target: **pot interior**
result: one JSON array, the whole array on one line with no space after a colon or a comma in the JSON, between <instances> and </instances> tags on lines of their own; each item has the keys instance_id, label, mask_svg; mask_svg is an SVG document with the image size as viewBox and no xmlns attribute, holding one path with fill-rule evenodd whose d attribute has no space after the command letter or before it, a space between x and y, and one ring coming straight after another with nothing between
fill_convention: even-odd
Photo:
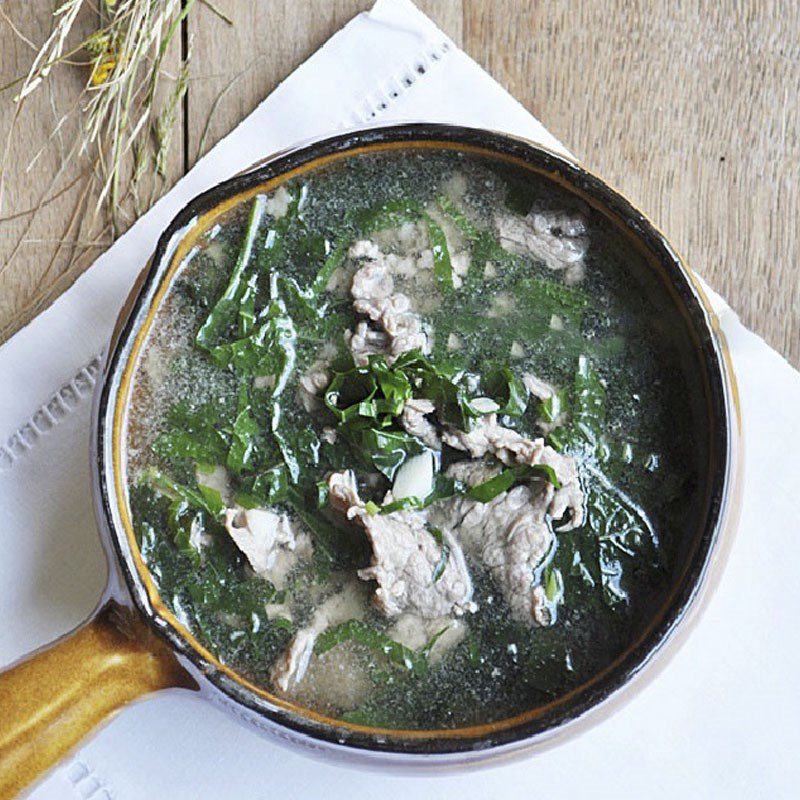
<instances>
[{"instance_id":1,"label":"pot interior","mask_svg":"<svg viewBox=\"0 0 800 800\"><path fill-rule=\"evenodd\" d=\"M147 276L111 356L100 406L105 508L121 567L139 608L178 651L229 698L278 723L314 737L359 749L430 754L498 747L548 735L592 709L629 682L669 636L695 597L717 540L730 481L730 400L720 350L702 301L682 265L658 232L623 199L590 173L553 154L500 134L424 124L374 130L327 140L289 154L212 189L188 205L162 236ZM194 398L209 373L200 363L209 353L192 353L197 332L224 286L209 267L215 253L242 239L262 197L274 211L308 190L307 225L319 214L329 229L359 203L364 181L378 187L375 202L386 204L409 184L422 191L430 175L465 175L480 227L499 226L496 207L503 204L554 233L560 243L579 248L590 242L577 270L550 254L538 254L543 264L555 258L563 295L555 298L544 329L535 314L519 325L506 361L517 370L546 366L549 380L575 394L592 389L570 381L590 377L600 395L609 398L602 439L574 445L588 464L582 476L586 530L568 541L581 558L536 573L544 588L564 593L548 606L549 624L534 632L551 647L550 655L531 649L526 673L516 660L522 645L496 637L488 647L508 652L508 690L500 701L492 692L493 673L471 662L467 644L462 666L446 673L426 664L426 680L435 687L425 714L407 712L396 725L366 714L340 714L317 698L276 691L258 652L208 636L209 620L194 616L192 604L204 602L180 575L180 554L168 552L136 505L142 476L159 467L151 452L166 430L160 391ZM469 315L491 320L551 277L545 272L499 288L498 265L484 261L475 301L453 323L435 298L423 311L449 333L443 357L452 358L484 334L483 322L466 330ZM585 568L583 596L602 606L598 619L624 613L626 623L599 637L558 584L571 581ZM653 548L653 567L645 577L621 571L626 549L646 546ZM570 349L570 325L595 327L589 357ZM638 402L648 409L649 423L626 431ZM313 284L317 271L298 268L296 284L302 290ZM603 490L612 484L619 509L607 514ZM550 669L552 653L558 654L555 678L537 679ZM561 231L576 218L587 222L587 230ZM483 628L497 632L504 620L488 616ZM338 243L333 235L318 260L322 264ZM282 413L293 415L300 401L292 394ZM459 692L463 680L474 681L481 691ZM459 188L442 184L441 197L458 196ZM553 217L554 206L570 209L573 217ZM441 205L432 218L442 224L449 205ZM578 298L580 322L570 316L570 303ZM191 326L175 325L185 314L196 314ZM564 370L570 358L579 375L571 379ZM326 209L325 196L339 192L339 200ZM556 635L558 622L577 633ZM470 280L469 268L455 280L463 285ZM338 307L334 301L323 313L332 316ZM244 628L236 619L227 634ZM412 298L423 308L424 291ZM566 552L561 533L552 538Z\"/></svg>"}]
</instances>

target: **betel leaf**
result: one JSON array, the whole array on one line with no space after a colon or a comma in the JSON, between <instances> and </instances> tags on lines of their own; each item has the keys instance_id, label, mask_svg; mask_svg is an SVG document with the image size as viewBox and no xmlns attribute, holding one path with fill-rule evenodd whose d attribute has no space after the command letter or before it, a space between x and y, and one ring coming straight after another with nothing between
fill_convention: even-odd
<instances>
[{"instance_id":1,"label":"betel leaf","mask_svg":"<svg viewBox=\"0 0 800 800\"><path fill-rule=\"evenodd\" d=\"M446 196L441 196L437 199L437 203L442 212L446 214L454 223L463 236L470 241L475 241L481 236L481 232L468 216L459 210L451 199Z\"/></svg>"},{"instance_id":2,"label":"betel leaf","mask_svg":"<svg viewBox=\"0 0 800 800\"><path fill-rule=\"evenodd\" d=\"M154 452L162 458L187 458L205 464L220 464L224 462L229 445L227 435L222 429L223 425L218 412L213 406L207 404L193 410L186 401L180 401L171 407L167 415L168 430L158 436L153 445Z\"/></svg>"},{"instance_id":3,"label":"betel leaf","mask_svg":"<svg viewBox=\"0 0 800 800\"><path fill-rule=\"evenodd\" d=\"M252 415L252 410L246 384L240 385L237 413L231 429L231 444L227 455L226 464L233 474L239 476L244 470L253 468L256 451L256 440L260 433L260 427Z\"/></svg>"},{"instance_id":4,"label":"betel leaf","mask_svg":"<svg viewBox=\"0 0 800 800\"><path fill-rule=\"evenodd\" d=\"M393 640L380 631L359 620L350 620L325 630L317 639L314 649L315 653L319 655L346 641L353 641L374 651L384 654L392 662L414 673L423 674L427 671L427 660L426 655L422 650L416 651Z\"/></svg>"},{"instance_id":5,"label":"betel leaf","mask_svg":"<svg viewBox=\"0 0 800 800\"><path fill-rule=\"evenodd\" d=\"M225 506L218 491L209 487L201 485L194 487L187 486L179 483L155 468L149 468L142 473L141 480L150 485L168 497L185 501L189 507L206 511L215 519L220 516Z\"/></svg>"},{"instance_id":6,"label":"betel leaf","mask_svg":"<svg viewBox=\"0 0 800 800\"><path fill-rule=\"evenodd\" d=\"M465 493L467 497L484 503L492 500L516 484L535 477L544 478L556 488L560 488L561 485L552 467L543 464L531 465L526 464L505 469L497 475L481 483L467 489Z\"/></svg>"},{"instance_id":7,"label":"betel leaf","mask_svg":"<svg viewBox=\"0 0 800 800\"><path fill-rule=\"evenodd\" d=\"M196 343L204 349L211 349L224 337L242 312L242 318L239 329L240 333L252 322L254 295L254 284L246 279L246 274L250 265L254 242L264 211L266 200L265 195L257 195L252 204L243 241L227 286L197 334Z\"/></svg>"},{"instance_id":8,"label":"betel leaf","mask_svg":"<svg viewBox=\"0 0 800 800\"><path fill-rule=\"evenodd\" d=\"M424 449L423 445L413 436L401 430L385 430L370 428L358 432L361 451L374 467L391 481L394 477L397 470L410 456L419 455Z\"/></svg>"},{"instance_id":9,"label":"betel leaf","mask_svg":"<svg viewBox=\"0 0 800 800\"><path fill-rule=\"evenodd\" d=\"M439 287L445 293L453 290L454 286L452 265L447 240L443 229L430 217L426 216L428 235L433 255L433 271Z\"/></svg>"},{"instance_id":10,"label":"betel leaf","mask_svg":"<svg viewBox=\"0 0 800 800\"><path fill-rule=\"evenodd\" d=\"M245 507L251 508L268 506L285 501L288 497L289 477L285 464L280 464L243 480L241 484L242 488L236 495L235 499L237 503Z\"/></svg>"},{"instance_id":11,"label":"betel leaf","mask_svg":"<svg viewBox=\"0 0 800 800\"><path fill-rule=\"evenodd\" d=\"M444 535L441 529L432 526L429 531L440 548L440 557L434 568L432 575L432 582L435 583L439 581L444 574L450 553L450 544L445 540Z\"/></svg>"},{"instance_id":12,"label":"betel leaf","mask_svg":"<svg viewBox=\"0 0 800 800\"><path fill-rule=\"evenodd\" d=\"M483 382L483 389L490 398L496 402L499 407L496 413L499 415L520 416L524 414L528 403L528 391L524 384L508 367L493 371Z\"/></svg>"}]
</instances>

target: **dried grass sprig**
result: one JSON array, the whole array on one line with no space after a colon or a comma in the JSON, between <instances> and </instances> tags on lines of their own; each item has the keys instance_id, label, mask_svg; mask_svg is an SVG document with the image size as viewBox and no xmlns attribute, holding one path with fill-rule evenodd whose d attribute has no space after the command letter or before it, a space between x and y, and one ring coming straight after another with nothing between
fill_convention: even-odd
<instances>
[{"instance_id":1,"label":"dried grass sprig","mask_svg":"<svg viewBox=\"0 0 800 800\"><path fill-rule=\"evenodd\" d=\"M15 107L0 162L0 214L3 207L5 169L19 114L25 102L49 77L53 68L83 52L88 67L85 87L77 103L57 120L48 143L61 134L68 122L77 118L80 135L63 159L82 157L95 162L90 170L98 185L95 214L104 208L110 221L114 238L121 232L122 185L127 177L129 190L136 199L137 183L151 171L162 179L166 177L168 152L188 82L189 51L184 53L177 75L168 76L164 68L166 54L194 5L196 0L100 0L99 7L91 0L66 0L54 11L52 32L35 55L26 74L10 84L19 87L13 99ZM71 43L81 12L97 13L97 26L92 34L75 45ZM165 76L173 81L166 95L159 90ZM3 15L14 33L29 44L8 18ZM40 150L29 163L29 169L41 155Z\"/></svg>"}]
</instances>

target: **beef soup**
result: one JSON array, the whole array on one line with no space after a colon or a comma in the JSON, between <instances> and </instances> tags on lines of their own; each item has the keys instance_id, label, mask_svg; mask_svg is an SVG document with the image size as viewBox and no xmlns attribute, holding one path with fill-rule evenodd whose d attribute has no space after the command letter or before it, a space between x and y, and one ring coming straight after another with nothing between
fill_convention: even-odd
<instances>
[{"instance_id":1,"label":"beef soup","mask_svg":"<svg viewBox=\"0 0 800 800\"><path fill-rule=\"evenodd\" d=\"M701 500L698 496L708 458L690 398L702 395L682 341L649 291L643 257L604 218L541 177L521 177L499 161L458 151L365 152L304 174L234 206L196 239L160 307L136 369L126 436L130 506L141 553L165 602L199 641L237 672L275 694L336 719L387 728L450 728L490 722L548 702L598 674L633 642L665 598Z\"/></svg>"}]
</instances>

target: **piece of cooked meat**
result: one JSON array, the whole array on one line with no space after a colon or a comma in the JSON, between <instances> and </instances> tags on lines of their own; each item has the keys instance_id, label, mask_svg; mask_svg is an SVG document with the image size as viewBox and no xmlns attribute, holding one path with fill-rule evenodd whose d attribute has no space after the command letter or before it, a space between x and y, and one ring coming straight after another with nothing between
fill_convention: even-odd
<instances>
[{"instance_id":1,"label":"piece of cooked meat","mask_svg":"<svg viewBox=\"0 0 800 800\"><path fill-rule=\"evenodd\" d=\"M552 385L540 379L532 373L523 373L522 380L524 385L533 396L540 400L547 400L553 397L556 391Z\"/></svg>"},{"instance_id":2,"label":"piece of cooked meat","mask_svg":"<svg viewBox=\"0 0 800 800\"><path fill-rule=\"evenodd\" d=\"M428 446L437 450L441 450L441 437L435 425L426 417L436 411L435 406L430 400L423 398L411 398L405 404L400 417L400 423L407 432L419 439Z\"/></svg>"},{"instance_id":3,"label":"piece of cooked meat","mask_svg":"<svg viewBox=\"0 0 800 800\"><path fill-rule=\"evenodd\" d=\"M302 680L308 667L318 636L329 627L354 619L360 619L364 612L364 600L363 591L356 581L347 584L337 593L329 597L319 606L314 611L311 619L307 625L296 633L285 652L274 664L271 673L272 680L281 691L288 692L293 691Z\"/></svg>"},{"instance_id":4,"label":"piece of cooked meat","mask_svg":"<svg viewBox=\"0 0 800 800\"><path fill-rule=\"evenodd\" d=\"M387 514L369 514L358 493L353 472L332 473L328 480L330 505L364 529L372 547L371 566L358 572L361 580L375 580L378 584L373 600L378 609L390 618L408 612L426 618L436 618L476 610L472 600L473 586L460 545L450 532L444 531L441 545L426 526L424 513L415 511L398 511Z\"/></svg>"},{"instance_id":5,"label":"piece of cooked meat","mask_svg":"<svg viewBox=\"0 0 800 800\"><path fill-rule=\"evenodd\" d=\"M550 400L556 396L557 392L556 388L547 382L540 379L532 373L524 373L522 376L523 383L533 397L541 401L545 401ZM547 435L566 421L567 413L562 409L558 409L554 419L538 419L537 421L541 430Z\"/></svg>"},{"instance_id":6,"label":"piece of cooked meat","mask_svg":"<svg viewBox=\"0 0 800 800\"><path fill-rule=\"evenodd\" d=\"M382 355L386 353L389 346L389 336L383 331L379 331L370 327L367 322L362 321L357 324L355 331L346 331L344 337L353 357L356 366L367 366L370 355Z\"/></svg>"},{"instance_id":7,"label":"piece of cooked meat","mask_svg":"<svg viewBox=\"0 0 800 800\"><path fill-rule=\"evenodd\" d=\"M369 322L361 321L354 332L348 332L345 338L357 364L366 365L369 355L380 353L385 355L388 363L392 363L399 355L412 349L429 350L428 338L423 329L420 317L411 310L411 305L407 296L394 290L394 281L385 255L376 247L365 241L356 252L365 262L353 275L350 291L356 312L369 318Z\"/></svg>"},{"instance_id":8,"label":"piece of cooked meat","mask_svg":"<svg viewBox=\"0 0 800 800\"><path fill-rule=\"evenodd\" d=\"M314 360L300 377L298 381L298 397L306 412L312 413L323 408L322 395L330 380L331 365L337 354L337 348L332 343L328 343L321 348Z\"/></svg>"},{"instance_id":9,"label":"piece of cooked meat","mask_svg":"<svg viewBox=\"0 0 800 800\"><path fill-rule=\"evenodd\" d=\"M544 589L535 581L536 571L552 546L553 534L545 519L549 500L540 486L519 485L485 503L465 497L456 497L433 506L430 515L431 522L456 533L465 551L486 565L510 608L514 619L526 624L547 625L551 622ZM496 473L496 466L485 462L463 462L452 467L447 474L474 486Z\"/></svg>"},{"instance_id":10,"label":"piece of cooked meat","mask_svg":"<svg viewBox=\"0 0 800 800\"><path fill-rule=\"evenodd\" d=\"M584 271L584 257L589 245L586 222L583 216L576 212L571 214L540 208L535 208L525 217L509 212L497 212L494 221L502 246L511 252L523 254L530 253L544 262L547 267L553 270L565 270L566 283L576 283L583 279Z\"/></svg>"},{"instance_id":11,"label":"piece of cooked meat","mask_svg":"<svg viewBox=\"0 0 800 800\"><path fill-rule=\"evenodd\" d=\"M529 439L521 434L498 423L496 414L487 414L479 420L471 431L465 432L447 425L443 433L443 441L450 446L467 452L474 458L481 458L490 454L507 466L527 464L533 466L540 464L552 467L561 485L557 491L550 483L544 488L548 497L547 508L554 519L561 519L568 510L571 518L559 529L566 531L581 526L584 517L583 495L574 458L559 453L545 443L543 438Z\"/></svg>"},{"instance_id":12,"label":"piece of cooked meat","mask_svg":"<svg viewBox=\"0 0 800 800\"><path fill-rule=\"evenodd\" d=\"M306 412L312 413L324 407L320 396L331 380L326 366L319 362L314 362L305 373L298 379L298 395Z\"/></svg>"},{"instance_id":13,"label":"piece of cooked meat","mask_svg":"<svg viewBox=\"0 0 800 800\"><path fill-rule=\"evenodd\" d=\"M256 574L269 579L278 588L282 588L289 572L299 558L309 556L312 550L311 540L307 533L301 529L285 514L259 508L249 509L234 507L225 510L225 526L234 543L245 556Z\"/></svg>"}]
</instances>

